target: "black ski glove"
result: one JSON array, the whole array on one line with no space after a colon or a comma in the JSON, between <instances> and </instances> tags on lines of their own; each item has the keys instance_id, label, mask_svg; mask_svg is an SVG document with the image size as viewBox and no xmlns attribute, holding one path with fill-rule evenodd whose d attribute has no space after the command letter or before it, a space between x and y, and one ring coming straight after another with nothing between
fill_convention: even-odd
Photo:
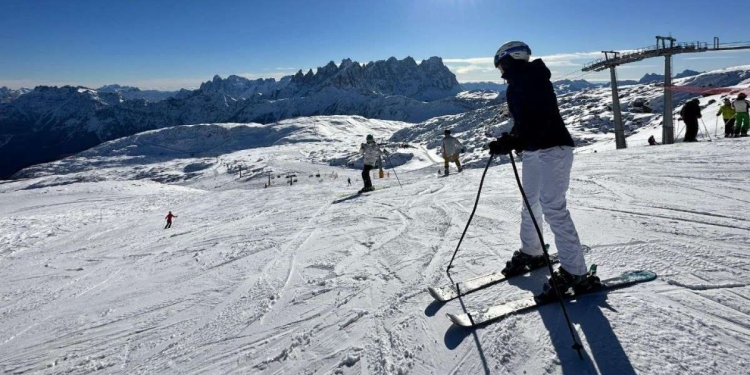
<instances>
[{"instance_id":1,"label":"black ski glove","mask_svg":"<svg viewBox=\"0 0 750 375\"><path fill-rule=\"evenodd\" d=\"M512 150L520 148L520 142L517 136L506 132L501 135L502 136L495 141L490 142L489 146L490 154L495 155L505 155L509 154Z\"/></svg>"}]
</instances>

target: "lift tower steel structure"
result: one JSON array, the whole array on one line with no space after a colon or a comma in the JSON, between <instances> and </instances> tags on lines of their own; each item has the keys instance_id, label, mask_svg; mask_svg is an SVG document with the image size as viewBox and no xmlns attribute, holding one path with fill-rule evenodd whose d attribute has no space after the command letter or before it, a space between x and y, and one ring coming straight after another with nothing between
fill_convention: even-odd
<instances>
[{"instance_id":1,"label":"lift tower steel structure","mask_svg":"<svg viewBox=\"0 0 750 375\"><path fill-rule=\"evenodd\" d=\"M612 99L612 110L614 115L616 148L621 149L626 148L627 146L624 134L624 129L622 119L616 72L616 64L610 64L609 66L611 79ZM605 61L616 61L619 57L620 52L614 51L602 51L605 55Z\"/></svg>"},{"instance_id":2,"label":"lift tower steel structure","mask_svg":"<svg viewBox=\"0 0 750 375\"><path fill-rule=\"evenodd\" d=\"M671 69L672 55L669 51L673 50L676 39L672 37L664 37L656 36L657 42L657 50L667 51L664 55L665 59L664 90L663 118L662 135L662 143L666 144L670 144L674 143L674 128L672 112L673 114L673 94L671 89L672 83L672 73ZM669 47L667 47L667 42L669 42Z\"/></svg>"}]
</instances>

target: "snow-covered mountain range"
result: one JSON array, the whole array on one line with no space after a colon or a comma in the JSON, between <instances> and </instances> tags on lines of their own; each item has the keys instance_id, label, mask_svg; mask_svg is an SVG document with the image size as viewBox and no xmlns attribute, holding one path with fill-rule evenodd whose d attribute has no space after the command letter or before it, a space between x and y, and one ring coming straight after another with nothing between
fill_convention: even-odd
<instances>
[{"instance_id":1,"label":"snow-covered mountain range","mask_svg":"<svg viewBox=\"0 0 750 375\"><path fill-rule=\"evenodd\" d=\"M96 89L97 92L120 93L124 100L129 100L142 99L148 102L156 102L174 97L179 98L184 98L192 91L190 90L183 89L176 91L142 90L137 87L127 86L122 86L118 84L112 84L108 85L105 85Z\"/></svg>"},{"instance_id":2,"label":"snow-covered mountain range","mask_svg":"<svg viewBox=\"0 0 750 375\"><path fill-rule=\"evenodd\" d=\"M5 103L9 103L13 101L22 95L30 92L33 90L28 88L12 89L4 86L0 88L0 104Z\"/></svg>"},{"instance_id":3,"label":"snow-covered mountain range","mask_svg":"<svg viewBox=\"0 0 750 375\"><path fill-rule=\"evenodd\" d=\"M298 73L280 80L249 80L236 76L223 79L216 77L191 93L181 92L176 97L156 102L126 99L127 90L109 89L102 91L79 87L39 87L9 103L0 104L0 157L11 161L0 166L0 177L5 177L25 166L57 159L65 155L81 151L105 141L157 128L184 124L238 122L272 123L289 118L318 115L360 115L368 118L416 122L443 115L460 113L485 106L494 99L483 96L457 96L462 90L455 77L439 58L433 57L418 64L411 58L386 60L362 64L346 59L339 65L330 63L314 72Z\"/></svg>"},{"instance_id":4,"label":"snow-covered mountain range","mask_svg":"<svg viewBox=\"0 0 750 375\"><path fill-rule=\"evenodd\" d=\"M206 91L221 92L235 99L260 99L264 97L272 100L306 97L331 89L348 90L356 91L366 95L374 94L382 96L401 96L421 101L432 101L452 97L464 90L458 83L454 74L447 69L440 58L433 57L418 64L411 56L401 60L392 57L388 59L362 64L345 58L338 66L332 61L315 72L311 70L305 73L300 70L294 75L285 77L278 81L272 78L252 80L233 75L225 79L217 76L201 85L200 89Z\"/></svg>"}]
</instances>

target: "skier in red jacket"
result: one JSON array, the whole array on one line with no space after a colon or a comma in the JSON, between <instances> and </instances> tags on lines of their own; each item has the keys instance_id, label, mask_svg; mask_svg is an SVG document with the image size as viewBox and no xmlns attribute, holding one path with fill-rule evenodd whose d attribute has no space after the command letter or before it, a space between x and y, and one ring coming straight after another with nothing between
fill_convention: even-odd
<instances>
[{"instance_id":1,"label":"skier in red jacket","mask_svg":"<svg viewBox=\"0 0 750 375\"><path fill-rule=\"evenodd\" d=\"M167 223L164 229L171 228L172 223L172 219L173 217L176 218L177 216L172 214L172 213L170 210L168 214L166 217Z\"/></svg>"}]
</instances>

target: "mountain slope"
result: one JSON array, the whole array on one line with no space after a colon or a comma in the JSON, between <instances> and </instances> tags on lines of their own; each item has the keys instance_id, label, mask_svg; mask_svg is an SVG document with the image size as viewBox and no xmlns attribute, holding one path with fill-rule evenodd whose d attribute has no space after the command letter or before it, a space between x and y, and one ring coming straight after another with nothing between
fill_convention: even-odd
<instances>
[{"instance_id":1,"label":"mountain slope","mask_svg":"<svg viewBox=\"0 0 750 375\"><path fill-rule=\"evenodd\" d=\"M144 132L110 141L59 161L29 167L16 174L13 178L28 178L49 177L39 181L39 185L51 185L76 181L89 181L147 179L160 182L191 182L208 176L213 177L217 170L239 174L240 169L244 170L245 180L261 175L274 159L285 159L294 154L294 160L336 165L354 163L358 156L358 149L366 134L371 134L381 141L409 124L395 121L374 120L356 116L320 116L286 120L271 124L206 124L178 126ZM393 157L395 161L411 159L411 153ZM292 165L284 171L294 171Z\"/></svg>"},{"instance_id":2,"label":"mountain slope","mask_svg":"<svg viewBox=\"0 0 750 375\"><path fill-rule=\"evenodd\" d=\"M586 352L583 361L574 352L558 305L551 305L470 331L453 328L444 313L474 309L538 292L546 276L543 270L445 304L435 303L424 287L449 282L444 272L471 211L482 170L472 170L436 180L433 165L409 171L397 167L402 189L394 177L374 180L376 192L362 197L346 197L359 187L347 187L347 177L359 184L359 172L305 162L306 154L328 152L328 145L308 142L252 149L243 158L253 162L263 157L273 170L296 171L298 184L287 186L275 176L271 188L263 189L264 176L246 180L219 162L194 180L170 185L141 180L80 182L44 186L55 175L0 184L0 301L0 373L197 373L462 374L495 373L524 374L740 374L750 361L749 294L750 264L750 201L737 194L746 190L747 139L717 141L576 155L568 204L583 242L592 247L586 262L598 264L600 276L609 277L631 269L651 269L659 274L659 280L607 294L592 295L568 304L568 311ZM497 270L518 246L518 222L521 200L509 165L489 168L477 213L454 263L453 278L462 279ZM164 215L171 210L177 217L171 230L163 230ZM147 164L121 166L136 171ZM90 154L93 163L103 154Z\"/></svg>"}]
</instances>

